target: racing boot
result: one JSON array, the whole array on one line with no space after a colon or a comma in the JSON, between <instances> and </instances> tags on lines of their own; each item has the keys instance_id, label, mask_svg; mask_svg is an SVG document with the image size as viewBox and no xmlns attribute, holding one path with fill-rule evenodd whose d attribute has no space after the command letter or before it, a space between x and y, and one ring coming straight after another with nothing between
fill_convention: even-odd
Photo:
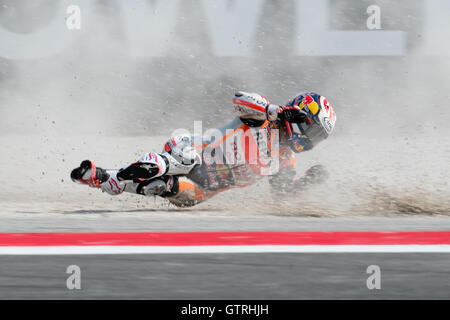
<instances>
[{"instance_id":1,"label":"racing boot","mask_svg":"<svg viewBox=\"0 0 450 320\"><path fill-rule=\"evenodd\" d=\"M89 185L91 187L100 188L102 183L106 182L110 177L110 176L106 170L96 166L91 160L85 160L81 162L79 167L72 170L71 175L71 179L75 182Z\"/></svg>"},{"instance_id":2,"label":"racing boot","mask_svg":"<svg viewBox=\"0 0 450 320\"><path fill-rule=\"evenodd\" d=\"M71 177L72 181L90 186L90 187L99 188L103 191L111 195L117 195L121 193L125 190L125 184L119 181L117 174L118 170L106 170L96 166L91 160L86 160L81 163L79 167L74 169L71 173Z\"/></svg>"}]
</instances>

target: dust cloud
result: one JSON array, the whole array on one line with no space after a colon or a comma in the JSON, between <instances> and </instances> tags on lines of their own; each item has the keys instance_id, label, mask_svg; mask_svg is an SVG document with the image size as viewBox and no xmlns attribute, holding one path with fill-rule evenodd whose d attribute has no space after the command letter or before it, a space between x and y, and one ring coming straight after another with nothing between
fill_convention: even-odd
<instances>
[{"instance_id":1,"label":"dust cloud","mask_svg":"<svg viewBox=\"0 0 450 320\"><path fill-rule=\"evenodd\" d=\"M130 195L113 198L73 184L69 177L70 170L88 157L104 167L119 167L138 158L145 151L159 151L165 138L176 128L193 129L193 120L202 120L204 129L224 125L233 118L231 98L235 91L241 90L261 93L277 104L283 104L299 92L311 90L327 96L338 116L335 134L312 151L297 156L298 175L314 164L323 163L331 173L327 184L283 199L272 199L266 181L251 187L245 193L235 189L189 210L198 215L204 210L235 215L247 214L308 215L314 216L416 214L449 215L450 211L450 127L450 60L444 56L423 55L424 1L334 1L330 8L329 28L366 31L367 7L374 3L382 7L383 30L401 30L407 33L407 53L401 56L295 56L295 1L265 1L260 13L250 57L227 57L214 54L208 22L199 0L179 1L175 27L166 40L167 53L160 57L133 56L120 1L91 1L89 16L73 43L58 53L34 59L13 59L0 57L0 118L1 148L0 173L3 182L0 188L2 207L11 212L44 212L111 209L120 212L137 208L170 208L163 200L143 199ZM0 5L0 23L2 28L18 34L30 34L45 27L53 19L65 19L65 9L58 0L1 0ZM148 6L157 6L158 1L148 1Z\"/></svg>"}]
</instances>

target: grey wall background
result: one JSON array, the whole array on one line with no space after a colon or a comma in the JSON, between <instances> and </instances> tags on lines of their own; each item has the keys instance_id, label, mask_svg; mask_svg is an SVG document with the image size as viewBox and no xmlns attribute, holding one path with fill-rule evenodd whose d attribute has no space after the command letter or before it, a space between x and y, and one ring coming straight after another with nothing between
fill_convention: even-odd
<instances>
[{"instance_id":1,"label":"grey wall background","mask_svg":"<svg viewBox=\"0 0 450 320\"><path fill-rule=\"evenodd\" d=\"M165 135L178 127L193 128L192 120L205 120L204 127L209 128L225 123L232 118L231 98L235 90L255 91L265 95L274 103L283 103L300 91L313 90L325 95L335 107L338 117L337 134L396 134L401 130L406 130L408 135L425 134L417 129L425 125L446 134L449 117L448 105L450 98L449 56L430 56L423 53L430 32L424 37L427 20L427 1L359 1L339 0L329 1L329 28L336 30L355 30L366 31L367 7L372 4L380 5L382 30L406 31L405 56L300 56L295 54L295 42L300 40L295 24L300 18L296 12L294 0L265 0L258 18L254 42L242 44L252 46L250 57L218 57L212 48L211 33L204 7L199 0L183 0L178 3L174 30L166 40L167 54L162 57L133 57L124 14L124 6L134 6L136 1L92 0L88 8L79 1L68 1L81 7L82 29L70 32L77 34L67 47L58 53L35 59L19 59L0 57L0 132L5 133L42 133L49 130L53 133L67 135L82 133L116 135ZM0 5L0 25L4 30L21 35L40 32L53 21L59 21L65 33L65 2L54 0L1 0ZM48 33L43 47L62 40L61 35ZM140 1L148 3L149 12L160 9L161 1ZM244 22L236 17L230 20L230 26ZM1 49L13 45L3 37ZM232 8L238 1L225 1ZM255 14L249 7L248 16ZM143 32L135 28L134 33ZM449 24L443 23L444 30Z\"/></svg>"}]
</instances>

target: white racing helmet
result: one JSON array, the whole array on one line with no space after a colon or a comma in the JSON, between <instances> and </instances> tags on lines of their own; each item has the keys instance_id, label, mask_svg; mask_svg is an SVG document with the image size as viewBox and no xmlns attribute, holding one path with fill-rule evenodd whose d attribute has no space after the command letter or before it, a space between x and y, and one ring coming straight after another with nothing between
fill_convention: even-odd
<instances>
[{"instance_id":1,"label":"white racing helmet","mask_svg":"<svg viewBox=\"0 0 450 320\"><path fill-rule=\"evenodd\" d=\"M169 160L169 174L186 174L196 165L201 163L201 157L195 148L191 136L187 135L181 135L179 136L171 137L165 144L162 154Z\"/></svg>"}]
</instances>

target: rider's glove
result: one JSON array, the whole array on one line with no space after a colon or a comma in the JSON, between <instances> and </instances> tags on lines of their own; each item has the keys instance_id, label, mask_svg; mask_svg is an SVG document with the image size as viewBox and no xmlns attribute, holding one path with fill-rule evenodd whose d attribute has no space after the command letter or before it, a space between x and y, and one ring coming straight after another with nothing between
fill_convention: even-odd
<instances>
[{"instance_id":1,"label":"rider's glove","mask_svg":"<svg viewBox=\"0 0 450 320\"><path fill-rule=\"evenodd\" d=\"M267 119L270 121L275 121L279 119L279 114L281 111L281 107L277 105L271 104L267 107Z\"/></svg>"},{"instance_id":2,"label":"rider's glove","mask_svg":"<svg viewBox=\"0 0 450 320\"><path fill-rule=\"evenodd\" d=\"M270 104L267 109L267 116L268 120L273 121L278 120L282 120L290 122L294 122L299 123L305 121L307 117L307 113L303 110L296 106L281 106Z\"/></svg>"},{"instance_id":3,"label":"rider's glove","mask_svg":"<svg viewBox=\"0 0 450 320\"><path fill-rule=\"evenodd\" d=\"M280 106L278 109L278 119L280 119L292 123L290 122L298 123L305 122L308 117L306 112L298 107L299 106Z\"/></svg>"}]
</instances>

